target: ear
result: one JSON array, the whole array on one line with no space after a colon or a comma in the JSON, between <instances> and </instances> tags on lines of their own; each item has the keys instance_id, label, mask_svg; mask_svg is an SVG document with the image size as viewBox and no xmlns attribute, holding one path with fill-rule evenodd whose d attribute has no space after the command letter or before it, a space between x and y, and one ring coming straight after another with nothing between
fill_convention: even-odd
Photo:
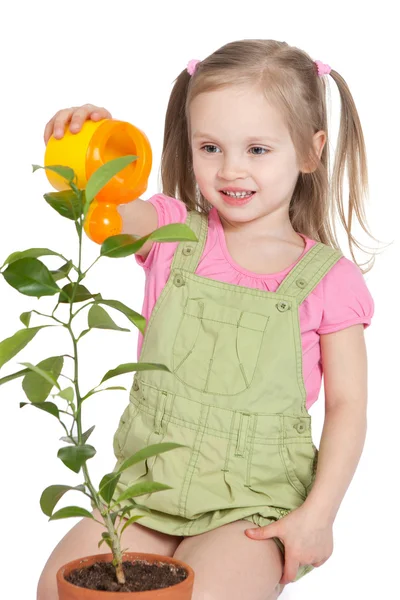
<instances>
[{"instance_id":1,"label":"ear","mask_svg":"<svg viewBox=\"0 0 400 600\"><path fill-rule=\"evenodd\" d=\"M317 155L319 160L321 157L324 146L326 142L326 133L321 130L314 134L313 139L313 143L314 151ZM309 173L315 171L317 167L315 163L311 158L309 162L305 165L301 172L305 173Z\"/></svg>"}]
</instances>

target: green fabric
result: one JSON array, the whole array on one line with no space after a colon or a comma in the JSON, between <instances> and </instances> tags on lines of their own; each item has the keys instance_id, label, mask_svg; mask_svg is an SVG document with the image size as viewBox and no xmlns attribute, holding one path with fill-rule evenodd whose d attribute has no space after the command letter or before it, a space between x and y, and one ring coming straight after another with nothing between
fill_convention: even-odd
<instances>
[{"instance_id":1,"label":"green fabric","mask_svg":"<svg viewBox=\"0 0 400 600\"><path fill-rule=\"evenodd\" d=\"M189 536L205 532L230 522L245 518L257 526L264 526L284 516L304 502L314 482L318 453L311 436L311 418L305 406L306 394L302 371L302 354L298 307L343 254L321 243L316 243L288 274L275 293L221 282L198 276L195 271L203 251L207 233L207 216L191 210L185 223L196 232L199 242L179 242L172 262L170 276L153 310L145 333L140 361L165 364L171 371L144 371L135 373L129 401L114 437L114 450L117 460L115 471L127 457L147 445L162 442L176 442L186 446L162 454L124 470L114 495L114 499L136 481L156 481L170 485L173 489L142 496L137 500L152 510L140 522L145 526L171 535ZM299 568L296 580L311 570L310 565ZM274 538L280 549L284 551L281 541Z\"/></svg>"}]
</instances>

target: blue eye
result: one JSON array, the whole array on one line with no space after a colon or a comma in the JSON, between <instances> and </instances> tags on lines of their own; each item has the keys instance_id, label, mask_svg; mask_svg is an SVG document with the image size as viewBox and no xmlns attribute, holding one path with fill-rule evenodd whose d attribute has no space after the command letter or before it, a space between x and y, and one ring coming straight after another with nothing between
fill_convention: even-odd
<instances>
[{"instance_id":1,"label":"blue eye","mask_svg":"<svg viewBox=\"0 0 400 600\"><path fill-rule=\"evenodd\" d=\"M264 150L266 154L270 152L268 149L260 147L252 147L251 150L257 149L260 150ZM265 154L257 153L254 155L257 155L261 156Z\"/></svg>"},{"instance_id":2,"label":"blue eye","mask_svg":"<svg viewBox=\"0 0 400 600\"><path fill-rule=\"evenodd\" d=\"M265 154L270 152L271 151L267 149L262 147L253 147L249 150L255 150L255 149L264 151L263 153L259 152L252 154L255 156L264 156ZM215 153L217 152L210 152L205 149L208 148L217 148L217 146L209 144L202 146L201 150L205 150L205 152L209 154Z\"/></svg>"},{"instance_id":3,"label":"blue eye","mask_svg":"<svg viewBox=\"0 0 400 600\"><path fill-rule=\"evenodd\" d=\"M206 145L201 148L203 150L206 148L216 148L216 146L212 145ZM207 152L206 150L206 153L215 153L213 152Z\"/></svg>"}]
</instances>

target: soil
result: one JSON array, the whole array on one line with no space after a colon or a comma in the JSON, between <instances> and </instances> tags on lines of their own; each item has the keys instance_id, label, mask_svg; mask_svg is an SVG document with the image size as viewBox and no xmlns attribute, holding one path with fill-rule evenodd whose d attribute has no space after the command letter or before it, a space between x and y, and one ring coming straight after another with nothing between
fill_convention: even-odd
<instances>
[{"instance_id":1,"label":"soil","mask_svg":"<svg viewBox=\"0 0 400 600\"><path fill-rule=\"evenodd\" d=\"M99 591L126 592L134 592L159 589L169 587L185 580L188 574L186 570L180 567L168 563L158 562L151 563L144 560L123 561L123 567L126 583L122 585L118 583L116 578L115 569L111 562L97 562L89 567L85 567L73 570L70 574L65 576L65 579L76 586Z\"/></svg>"}]
</instances>

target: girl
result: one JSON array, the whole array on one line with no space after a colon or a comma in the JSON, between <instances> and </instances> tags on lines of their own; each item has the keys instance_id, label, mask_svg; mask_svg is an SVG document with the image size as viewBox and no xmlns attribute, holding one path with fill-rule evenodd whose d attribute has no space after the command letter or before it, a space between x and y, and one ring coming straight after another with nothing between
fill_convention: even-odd
<instances>
[{"instance_id":1,"label":"girl","mask_svg":"<svg viewBox=\"0 0 400 600\"><path fill-rule=\"evenodd\" d=\"M344 257L333 234L336 210L349 238L353 260L351 223L355 212L365 230L362 195L368 185L364 140L358 115L346 81L334 70L287 43L269 40L242 40L225 45L202 61L191 60L176 80L167 109L161 168L164 193L119 206L124 232L144 236L167 223L186 222L196 234L198 242L146 243L134 258L145 269L146 285L143 313L148 322L144 340L139 332L138 353L141 361L166 364L170 370L136 372L128 403L113 441L118 464L143 446L161 441L175 441L185 446L125 470L115 495L139 477L167 483L174 489L144 497L152 512L126 530L123 546L133 551L152 552L181 558L195 569L194 599L275 600L284 586L323 564L333 553L333 522L359 461L366 433L367 365L364 330L371 322L374 304L358 264ZM103 528L85 518L64 537L49 558L39 581L38 600L56 598L55 571L74 557L103 552L96 547ZM107 110L91 105L61 110L47 124L43 138L62 137L66 124L77 133L86 119L112 118ZM329 182L326 83L328 74L337 82L342 105L338 146L332 178ZM312 442L310 408L317 399L324 371L325 419L319 452ZM346 163L349 177L349 206L346 220L342 200L343 170Z\"/></svg>"}]
</instances>

